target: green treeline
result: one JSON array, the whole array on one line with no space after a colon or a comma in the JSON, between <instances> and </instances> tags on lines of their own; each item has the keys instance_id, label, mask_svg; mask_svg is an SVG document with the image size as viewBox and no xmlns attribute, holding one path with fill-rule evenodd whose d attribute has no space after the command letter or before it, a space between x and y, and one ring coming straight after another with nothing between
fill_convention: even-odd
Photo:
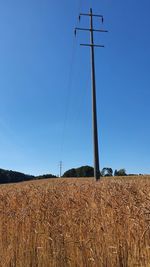
<instances>
[{"instance_id":1,"label":"green treeline","mask_svg":"<svg viewBox=\"0 0 150 267\"><path fill-rule=\"evenodd\" d=\"M28 175L20 172L9 170L0 169L0 184L12 183L16 183L18 182L34 180L41 179L57 178L58 177L52 174L46 174L38 176ZM62 177L66 178L73 177L93 177L94 175L94 171L93 167L89 166L82 166L78 168L73 168L68 170L64 173ZM113 172L112 168L106 167L102 169L100 175L104 177L107 176L107 177L116 176L127 176L126 170L124 169L116 170ZM128 174L128 176L135 175L133 174Z\"/></svg>"},{"instance_id":2,"label":"green treeline","mask_svg":"<svg viewBox=\"0 0 150 267\"><path fill-rule=\"evenodd\" d=\"M83 166L79 168L73 168L69 170L66 171L63 175L63 177L93 177L94 175L94 171L93 167L87 166ZM100 175L104 177L107 176L113 176L113 172L112 168L104 167L106 168L103 168L100 174ZM126 175L126 171L125 169L121 169L119 170L115 170L114 172L114 176L126 176L127 174Z\"/></svg>"},{"instance_id":3,"label":"green treeline","mask_svg":"<svg viewBox=\"0 0 150 267\"><path fill-rule=\"evenodd\" d=\"M51 174L44 175L38 176L28 175L23 173L10 170L8 170L0 169L0 184L11 183L15 183L24 181L28 181L38 179L45 179L50 178L54 178L57 177Z\"/></svg>"}]
</instances>

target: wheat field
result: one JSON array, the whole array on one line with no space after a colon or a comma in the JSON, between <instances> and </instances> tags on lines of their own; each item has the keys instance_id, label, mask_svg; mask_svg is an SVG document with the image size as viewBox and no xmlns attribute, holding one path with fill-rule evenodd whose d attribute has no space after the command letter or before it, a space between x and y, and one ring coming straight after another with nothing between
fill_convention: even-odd
<instances>
[{"instance_id":1,"label":"wheat field","mask_svg":"<svg viewBox=\"0 0 150 267\"><path fill-rule=\"evenodd\" d=\"M0 266L3 267L128 267L132 267L136 266L143 267L150 267L150 177L139 176L139 177L104 178L97 182L93 178L81 179L52 179L40 181L25 182L17 184L5 185L0 185Z\"/></svg>"}]
</instances>

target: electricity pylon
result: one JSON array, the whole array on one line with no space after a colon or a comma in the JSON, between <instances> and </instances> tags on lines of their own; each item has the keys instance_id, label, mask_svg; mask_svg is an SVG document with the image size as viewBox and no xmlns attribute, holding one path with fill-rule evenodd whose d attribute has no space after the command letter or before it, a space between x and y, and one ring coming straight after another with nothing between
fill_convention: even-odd
<instances>
[{"instance_id":1,"label":"electricity pylon","mask_svg":"<svg viewBox=\"0 0 150 267\"><path fill-rule=\"evenodd\" d=\"M97 47L104 47L104 45L100 45L94 44L94 32L108 32L108 31L100 29L94 29L93 26L93 17L101 18L102 24L104 20L104 19L102 15L99 15L93 14L92 9L91 7L90 10L89 14L87 14L81 13L79 16L79 22L81 18L81 16L89 16L90 18L90 28L75 28L75 36L78 30L83 31L89 31L90 33L90 44L81 44L81 46L89 46L91 49L91 72L92 92L92 115L93 135L93 140L94 160L94 176L96 180L99 180L100 178L99 156L98 139L97 117L96 97L96 88L95 69L95 63L94 48Z\"/></svg>"},{"instance_id":2,"label":"electricity pylon","mask_svg":"<svg viewBox=\"0 0 150 267\"><path fill-rule=\"evenodd\" d=\"M59 176L61 179L62 175L62 161L60 161L59 164Z\"/></svg>"}]
</instances>

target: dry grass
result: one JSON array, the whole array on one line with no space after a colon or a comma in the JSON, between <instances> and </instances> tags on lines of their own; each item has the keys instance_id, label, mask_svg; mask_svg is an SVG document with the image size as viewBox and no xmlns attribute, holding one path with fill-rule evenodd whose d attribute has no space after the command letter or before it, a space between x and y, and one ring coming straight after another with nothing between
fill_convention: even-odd
<instances>
[{"instance_id":1,"label":"dry grass","mask_svg":"<svg viewBox=\"0 0 150 267\"><path fill-rule=\"evenodd\" d=\"M94 267L133 267L135 266L148 267L150 262L150 179L145 177L136 178L138 177L114 179L110 178L104 179L100 182L96 182L92 179L70 179L38 181L11 185L0 185L0 267L7 267Z\"/></svg>"}]
</instances>

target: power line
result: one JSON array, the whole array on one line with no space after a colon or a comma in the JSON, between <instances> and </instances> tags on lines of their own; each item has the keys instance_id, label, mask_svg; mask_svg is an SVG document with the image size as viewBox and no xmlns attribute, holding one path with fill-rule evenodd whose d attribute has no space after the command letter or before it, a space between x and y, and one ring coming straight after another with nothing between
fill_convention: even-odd
<instances>
[{"instance_id":1,"label":"power line","mask_svg":"<svg viewBox=\"0 0 150 267\"><path fill-rule=\"evenodd\" d=\"M68 77L68 80L66 88L66 96L65 111L63 124L62 128L62 132L60 148L60 158L64 157L63 156L63 153L65 137L66 128L68 116L70 100L72 84L73 70L76 53L76 47L77 49L76 42L75 38L73 38L72 43L71 55L70 60L70 65ZM79 0L78 5L78 12L80 12L82 4L82 0Z\"/></svg>"},{"instance_id":2,"label":"power line","mask_svg":"<svg viewBox=\"0 0 150 267\"><path fill-rule=\"evenodd\" d=\"M82 108L84 103L85 105L86 100L87 102L88 91L90 83L90 74L88 71L87 75L85 85L83 86L85 90L82 90L82 96L81 94L78 100L79 101L78 103L78 107L76 108L76 112L74 120L75 120L77 121L81 115L82 113Z\"/></svg>"},{"instance_id":3,"label":"power line","mask_svg":"<svg viewBox=\"0 0 150 267\"><path fill-rule=\"evenodd\" d=\"M70 62L70 67L68 80L67 87L65 108L65 112L63 125L62 130L62 138L61 143L60 156L62 157L64 143L66 127L67 123L69 108L70 99L72 84L73 67L74 63L75 51L74 53L75 49L75 42L73 39L72 50Z\"/></svg>"}]
</instances>

